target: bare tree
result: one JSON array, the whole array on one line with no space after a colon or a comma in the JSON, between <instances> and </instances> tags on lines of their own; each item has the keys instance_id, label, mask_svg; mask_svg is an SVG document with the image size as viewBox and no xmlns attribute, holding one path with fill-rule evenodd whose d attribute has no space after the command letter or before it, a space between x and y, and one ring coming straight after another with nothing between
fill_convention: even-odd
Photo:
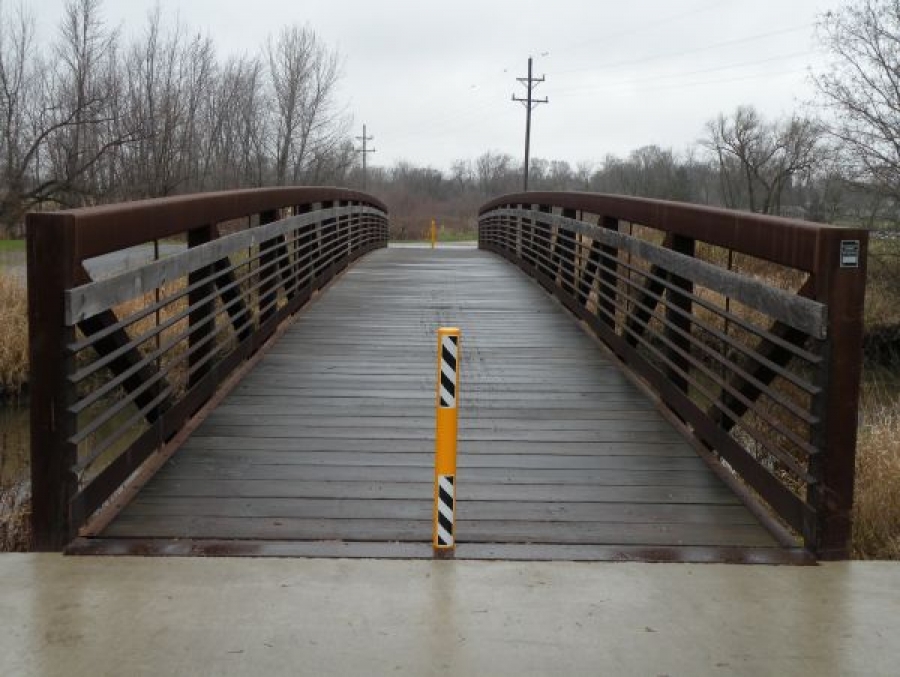
<instances>
[{"instance_id":1,"label":"bare tree","mask_svg":"<svg viewBox=\"0 0 900 677\"><path fill-rule=\"evenodd\" d=\"M21 216L36 200L31 194L37 180L35 168L39 146L48 130L37 129L34 124L41 104L39 100L40 90L38 82L41 75L34 55L34 18L20 5L11 16L0 3L0 117L2 121L0 132L0 215L0 227L12 228L21 220Z\"/></svg>"},{"instance_id":2,"label":"bare tree","mask_svg":"<svg viewBox=\"0 0 900 677\"><path fill-rule=\"evenodd\" d=\"M508 154L488 151L479 156L475 161L475 171L480 191L485 195L499 194L512 189L511 178L514 166L512 156Z\"/></svg>"},{"instance_id":3,"label":"bare tree","mask_svg":"<svg viewBox=\"0 0 900 677\"><path fill-rule=\"evenodd\" d=\"M214 49L210 40L200 35L188 37L185 28L178 23L170 29L163 24L161 7L157 6L149 14L145 33L140 42L133 43L126 59L128 124L138 131L123 169L123 178L131 193L143 197L159 197L203 186L209 166L203 162L203 156L209 152L209 126L203 123L204 111L213 97L214 78L216 69Z\"/></svg>"},{"instance_id":4,"label":"bare tree","mask_svg":"<svg viewBox=\"0 0 900 677\"><path fill-rule=\"evenodd\" d=\"M111 186L109 167L103 165L113 152L130 139L116 123L115 100L118 84L116 64L116 33L105 29L100 12L99 0L71 0L65 7L58 40L53 44L51 60L40 59L35 50L33 20L22 7L10 15L0 4L0 114L3 124L0 134L2 149L0 219L8 227L18 227L26 210L48 203L70 206L96 201Z\"/></svg>"},{"instance_id":5,"label":"bare tree","mask_svg":"<svg viewBox=\"0 0 900 677\"><path fill-rule=\"evenodd\" d=\"M828 153L823 141L824 131L817 122L797 115L774 123L767 123L752 106L741 106L730 116L721 115L707 124L707 137L701 142L712 154L718 166L726 206L769 214L780 213L783 193L794 178L812 172Z\"/></svg>"},{"instance_id":6,"label":"bare tree","mask_svg":"<svg viewBox=\"0 0 900 677\"><path fill-rule=\"evenodd\" d=\"M131 135L110 125L114 118L111 106L116 91L118 74L116 66L117 32L106 30L101 13L100 0L70 0L65 6L59 39L53 50L57 66L50 73L50 97L45 126L56 128L47 138L47 153L52 164L52 200L67 206L76 206L93 202L98 192L95 173L98 164L111 151L129 140Z\"/></svg>"},{"instance_id":7,"label":"bare tree","mask_svg":"<svg viewBox=\"0 0 900 677\"><path fill-rule=\"evenodd\" d=\"M825 16L820 26L820 34L832 57L830 69L817 75L815 80L823 102L833 113L828 131L841 142L847 177L894 199L900 198L900 3L896 0L857 0L838 11Z\"/></svg>"},{"instance_id":8,"label":"bare tree","mask_svg":"<svg viewBox=\"0 0 900 677\"><path fill-rule=\"evenodd\" d=\"M335 91L340 72L338 55L326 47L309 27L293 26L284 28L268 50L269 67L275 105L274 132L273 130L275 182L281 184L299 181L311 167L310 161L313 156L321 156L339 148L346 135L341 113L335 106Z\"/></svg>"}]
</instances>

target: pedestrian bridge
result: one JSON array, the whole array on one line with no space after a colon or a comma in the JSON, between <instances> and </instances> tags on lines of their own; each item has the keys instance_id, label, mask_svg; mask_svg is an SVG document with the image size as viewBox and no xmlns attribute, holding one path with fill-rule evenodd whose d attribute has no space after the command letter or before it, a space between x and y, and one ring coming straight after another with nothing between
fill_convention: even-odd
<instances>
[{"instance_id":1,"label":"pedestrian bridge","mask_svg":"<svg viewBox=\"0 0 900 677\"><path fill-rule=\"evenodd\" d=\"M456 557L482 559L803 562L847 556L852 499L866 237L863 231L652 200L574 193L526 193L501 197L482 207L475 246L388 246L388 210L373 196L341 189L289 188L214 193L29 216L29 289L32 341L32 450L34 547L95 554L208 554L419 558L432 556L436 330L447 324L461 328ZM155 254L123 268L101 265L135 246Z\"/></svg>"}]
</instances>

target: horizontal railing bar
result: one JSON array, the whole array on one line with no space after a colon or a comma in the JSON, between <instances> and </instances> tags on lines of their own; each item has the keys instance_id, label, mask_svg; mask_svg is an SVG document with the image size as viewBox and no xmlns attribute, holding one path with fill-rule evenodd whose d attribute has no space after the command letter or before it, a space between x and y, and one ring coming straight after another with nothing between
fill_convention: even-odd
<instances>
[{"instance_id":1,"label":"horizontal railing bar","mask_svg":"<svg viewBox=\"0 0 900 677\"><path fill-rule=\"evenodd\" d=\"M80 430L70 441L77 444L87 438L125 407L136 399L143 391L170 374L175 366L230 328L228 325L223 325L199 341L189 349L167 364L166 368L159 371L150 379L111 408L104 411L87 426ZM223 306L209 317L203 319L188 330L169 342L167 350L184 341L197 329L225 314L227 306ZM216 352L209 352L192 366L187 375L198 371L201 366L214 356ZM278 302L278 298L260 309L261 313L276 306ZM101 451L96 452L85 464L90 464L109 447L104 447ZM265 279L269 280L279 274L277 268ZM170 384L164 392L171 393L175 384ZM204 305L209 302L205 300L197 303L194 307ZM244 328L251 322L247 321L240 329ZM146 407L140 411L146 414ZM298 289L303 287L299 285L294 286ZM254 289L259 289L260 283Z\"/></svg>"},{"instance_id":2,"label":"horizontal railing bar","mask_svg":"<svg viewBox=\"0 0 900 677\"><path fill-rule=\"evenodd\" d=\"M604 260L611 262L647 279L655 280L666 289L671 289L710 311L747 331L787 350L795 356L812 364L820 364L823 357L805 350L801 347L786 341L767 330L752 323L726 310L695 294L689 293L679 287L673 285L665 278L654 275L648 270L644 270L604 252L599 253ZM608 269L603 271L613 275L621 280L632 283L627 277ZM586 261L582 251L588 249L587 245L579 245L580 251L576 254L582 262ZM691 315L674 306L670 306L673 310L687 316ZM537 257L536 250L532 247L531 251L532 257ZM543 240L545 244L548 239L537 236L535 240Z\"/></svg>"},{"instance_id":3,"label":"horizontal railing bar","mask_svg":"<svg viewBox=\"0 0 900 677\"><path fill-rule=\"evenodd\" d=\"M290 217L219 238L106 279L90 283L65 291L65 321L69 327L85 318L126 301L164 284L168 279L176 279L209 265L240 250L261 244L292 230L316 224L323 220L340 216L351 216L369 213L381 215L381 211L362 205L329 208Z\"/></svg>"},{"instance_id":4,"label":"horizontal railing bar","mask_svg":"<svg viewBox=\"0 0 900 677\"><path fill-rule=\"evenodd\" d=\"M176 383L164 381L174 370L177 366L218 337L227 327L223 326L215 329L170 361L151 378L141 386L141 390L160 381L167 383L164 392L171 394L176 391ZM136 390L118 401L111 407L101 412L86 426L82 428L69 441L78 445L134 401L140 390ZM103 444L110 438L104 438L103 443L93 449L91 455L77 464L73 470L80 472L91 464L111 446ZM185 377L195 372L216 355L215 351L209 351L185 372ZM174 340L173 345L185 341L196 329L191 329ZM135 416L115 432L123 431L132 426L141 417ZM147 413L149 404L138 410L141 415ZM210 317L205 319L195 327L209 322ZM178 383L185 383L188 379L184 378ZM121 434L117 434L114 440L118 440Z\"/></svg>"},{"instance_id":5,"label":"horizontal railing bar","mask_svg":"<svg viewBox=\"0 0 900 677\"><path fill-rule=\"evenodd\" d=\"M676 305L670 304L665 294L658 294L641 286L634 281L611 271L604 271L621 281L631 289L665 306L666 310L674 312L689 321L695 326L724 343L728 347L739 351L758 364L769 368L807 393L814 396L821 392L821 388L804 380L792 372L781 367L754 350L746 344L731 337L700 319L695 315ZM619 295L619 288L610 282L600 279L600 276L594 276L591 286L593 290L593 282L597 282ZM727 360L723 365L749 379L754 380L752 376L745 374L737 363ZM623 293L627 300L637 306L641 305L632 294ZM684 332L665 320L666 325L684 334ZM691 338L692 343L703 346L707 346L702 342ZM627 315L629 311L626 307L623 311ZM715 352L713 358L719 354ZM651 313L650 309L644 309Z\"/></svg>"},{"instance_id":6,"label":"horizontal railing bar","mask_svg":"<svg viewBox=\"0 0 900 677\"><path fill-rule=\"evenodd\" d=\"M217 289L161 324L154 325L153 329L137 337L123 347L96 360L68 377L70 382L78 383L126 352L154 338L163 331L188 317L190 312L215 301L222 291L232 288L251 278L260 276L261 272L271 267L270 264L262 264L249 271L245 275L223 289ZM189 292L204 286L222 275L248 265L252 261L258 261L258 256L237 264L233 264L231 268L215 273L180 290L155 306L151 313L137 313L122 320L114 326L124 328L129 326L157 310L182 300ZM246 301L266 283L270 282L281 273L277 268L268 272L267 276L261 279L238 297L227 304L223 308L230 308L240 300ZM136 319L138 314L142 316Z\"/></svg>"},{"instance_id":7,"label":"horizontal railing bar","mask_svg":"<svg viewBox=\"0 0 900 677\"><path fill-rule=\"evenodd\" d=\"M117 402L118 409L115 413L134 399L150 386L158 382L170 373L175 365L179 364L191 354L231 328L231 323L224 324L220 327L215 326L216 319L227 314L228 308L242 299L238 297L228 304L221 304L219 308L209 315L191 326L185 331L168 341L165 352L170 351L173 347L186 340L195 332L213 322L213 331L204 337L189 349L169 362L164 369L157 371L153 378L149 379L125 398ZM70 441L77 444L94 432L99 426L94 425L97 419L93 419L90 425L85 428L79 430L77 435ZM186 309L181 313L182 317L174 322L183 320L191 310L209 303L217 294L213 293L190 308ZM145 334L146 338L138 342L132 342L125 347L135 347L155 337L159 331ZM252 324L254 320L251 313L247 313L251 316L238 330L244 329ZM269 277L277 275L275 270ZM156 359L144 358L152 362ZM201 364L206 360L202 360L197 365ZM104 414L110 411L105 409ZM107 418L100 425L106 422Z\"/></svg>"},{"instance_id":8,"label":"horizontal railing bar","mask_svg":"<svg viewBox=\"0 0 900 677\"><path fill-rule=\"evenodd\" d=\"M625 326L625 331L635 336L636 340L694 387L708 401L727 416L733 419L740 428L754 439L769 455L783 464L800 480L809 485L816 484L816 478L800 466L795 459L776 447L772 447L765 439L761 437L761 433L745 422L713 395L699 382L639 334L633 328ZM616 316L604 308L597 308L602 314L614 320ZM553 283L574 300L576 297L562 287L557 281ZM764 418L775 431L783 433L779 426L775 425ZM666 345L678 350L678 348L665 339L661 339ZM817 448L811 447L810 456L818 452ZM540 267L547 270L546 265L541 261ZM755 413L760 414L756 409L752 409ZM584 297L582 293L578 292L579 296ZM645 358L640 358L649 364ZM557 271L552 271L555 276Z\"/></svg>"},{"instance_id":9,"label":"horizontal railing bar","mask_svg":"<svg viewBox=\"0 0 900 677\"><path fill-rule=\"evenodd\" d=\"M541 223L580 233L609 246L627 251L693 282L714 290L809 334L815 338L824 339L827 331L827 309L824 304L772 287L752 278L719 267L696 258L655 245L630 235L585 222L558 215L519 209L497 209L498 214L520 218L526 214Z\"/></svg>"},{"instance_id":10,"label":"horizontal railing bar","mask_svg":"<svg viewBox=\"0 0 900 677\"><path fill-rule=\"evenodd\" d=\"M483 205L479 211L479 216L488 214L497 208L515 205L545 205L578 210L586 214L609 217L664 232L676 234L743 253L766 261L809 272L816 270L816 251L821 238L857 239L866 235L860 228L844 228L708 206L626 196L567 192L529 192L501 196Z\"/></svg>"},{"instance_id":11,"label":"horizontal railing bar","mask_svg":"<svg viewBox=\"0 0 900 677\"><path fill-rule=\"evenodd\" d=\"M743 403L773 429L786 437L810 456L817 454L818 450L807 442L771 420L738 392L710 372L690 355L663 336L657 337L668 347L679 353L691 363L709 376L717 384L723 387L737 399ZM747 426L741 424L741 417L737 415L720 402L719 398L710 395L706 397L715 406L746 430ZM688 376L673 362L665 355L661 353L645 341L640 341L644 344L662 359L667 365L677 369L681 373L695 386L699 386L699 382ZM569 283L562 284L555 282L557 286L577 300L587 298L580 289L571 289ZM597 307L599 311L615 321L615 315L604 308ZM650 317L645 323L635 319L643 328L649 328ZM639 335L633 328L625 326L627 332L635 336ZM627 312L618 301L613 301L617 309ZM754 436L760 444L767 446L764 442ZM543 261L540 266L548 272ZM698 387L703 393L707 391ZM786 462L790 457L784 456ZM659 321L659 317L651 313Z\"/></svg>"},{"instance_id":12,"label":"horizontal railing bar","mask_svg":"<svg viewBox=\"0 0 900 677\"><path fill-rule=\"evenodd\" d=\"M74 354L90 347L99 340L120 329L126 329L132 325L179 301L192 292L233 272L242 267L247 267L250 261L246 261L218 271L208 277L179 289L174 294L167 295L158 302L154 302L129 315L115 324L101 331L88 335L83 340L68 344L67 349L70 353ZM236 278L234 282L218 289L218 295L230 291L255 275L255 271L250 270L242 278ZM131 345L139 345L155 335L159 331L140 335L131 341ZM179 319L183 319L186 315L179 313ZM201 302L208 302L209 296ZM164 327L167 323L155 326Z\"/></svg>"},{"instance_id":13,"label":"horizontal railing bar","mask_svg":"<svg viewBox=\"0 0 900 677\"><path fill-rule=\"evenodd\" d=\"M59 212L45 212L41 214L42 222L64 221L65 227L77 234L72 251L76 262L145 243L154 240L180 235L192 229L254 216L266 211L279 211L301 206L341 202L357 203L387 211L387 207L374 196L354 190L330 187L279 187L229 190L216 192L198 193L73 209Z\"/></svg>"},{"instance_id":14,"label":"horizontal railing bar","mask_svg":"<svg viewBox=\"0 0 900 677\"><path fill-rule=\"evenodd\" d=\"M689 341L690 345L698 348L718 364L731 372L736 373L753 385L761 393L808 425L813 425L819 422L819 418L799 407L792 401L783 398L775 391L744 370L736 363L722 355L704 342L696 340L692 334L678 326L664 316L660 316L655 310L648 310L648 320L642 326L649 327L650 319L655 319L665 327L671 330ZM710 377L716 383L732 394L745 404L754 409L742 394L733 390L733 386L717 374ZM628 309L622 306L616 297L610 300L616 308L627 315ZM696 362L690 358L698 368L707 373L709 368L701 362ZM608 288L612 287L611 283L604 280L598 280L600 284ZM587 298L579 288L578 295L586 301ZM679 347L672 345L675 349L680 351ZM676 307L666 305L667 309ZM634 321L641 322L636 316Z\"/></svg>"},{"instance_id":15,"label":"horizontal railing bar","mask_svg":"<svg viewBox=\"0 0 900 677\"><path fill-rule=\"evenodd\" d=\"M191 329L168 341L163 345L147 354L141 361L107 382L103 386L77 402L67 409L70 413L77 414L93 404L117 386L123 384L125 380L144 367L154 363L183 341L190 337ZM188 308L156 327L155 331L149 332L134 340L127 345L135 348L158 336L171 326L187 318L193 308ZM245 307L237 314L229 317L233 326L235 320L248 314L249 319L242 324L236 332L253 324L254 319L250 308ZM230 302L221 304L221 309L216 311L213 316L214 319L227 313L235 305L239 305L245 299L237 297Z\"/></svg>"}]
</instances>

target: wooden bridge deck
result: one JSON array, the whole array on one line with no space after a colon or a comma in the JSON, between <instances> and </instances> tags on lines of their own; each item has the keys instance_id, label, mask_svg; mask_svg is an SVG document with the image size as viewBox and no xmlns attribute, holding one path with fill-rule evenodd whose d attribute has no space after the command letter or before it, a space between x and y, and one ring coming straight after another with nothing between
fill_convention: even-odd
<instances>
[{"instance_id":1,"label":"wooden bridge deck","mask_svg":"<svg viewBox=\"0 0 900 677\"><path fill-rule=\"evenodd\" d=\"M439 325L458 325L463 330L458 485L458 558L730 560L777 561L786 553L639 389L630 382L561 306L516 268L494 255L472 249L391 249L368 255L315 301L139 494L97 537L81 540L80 551L280 555L430 557L434 423L435 333Z\"/></svg>"}]
</instances>

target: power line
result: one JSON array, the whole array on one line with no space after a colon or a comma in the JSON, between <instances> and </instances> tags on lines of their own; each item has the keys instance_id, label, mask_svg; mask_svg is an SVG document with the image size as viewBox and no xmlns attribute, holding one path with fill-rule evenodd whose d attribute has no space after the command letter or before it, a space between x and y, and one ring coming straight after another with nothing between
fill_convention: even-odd
<instances>
[{"instance_id":1,"label":"power line","mask_svg":"<svg viewBox=\"0 0 900 677\"><path fill-rule=\"evenodd\" d=\"M363 131L361 137L354 137L358 140L362 142L362 149L354 149L356 153L362 153L363 184L363 190L367 190L367 154L376 152L376 149L367 149L367 142L374 140L373 136L367 136L366 124L363 124Z\"/></svg>"},{"instance_id":2,"label":"power line","mask_svg":"<svg viewBox=\"0 0 900 677\"><path fill-rule=\"evenodd\" d=\"M625 60L603 64L587 66L554 72L555 75L561 75L614 68L643 63L660 59L692 54L722 47L736 45L808 29L814 24L808 23L802 25L770 32L752 35L742 38L714 43L694 48L672 52L660 53L636 59Z\"/></svg>"},{"instance_id":3,"label":"power line","mask_svg":"<svg viewBox=\"0 0 900 677\"><path fill-rule=\"evenodd\" d=\"M610 87L627 86L652 82L671 80L690 76L730 70L776 62L782 62L808 56L817 52L814 49L780 55L762 59L758 59L690 71L683 71L640 78L628 78L604 83L600 85L591 85L568 87L554 90L557 95L564 95L582 93L588 93L601 90L608 91Z\"/></svg>"},{"instance_id":4,"label":"power line","mask_svg":"<svg viewBox=\"0 0 900 677\"><path fill-rule=\"evenodd\" d=\"M531 119L532 110L538 105L544 103L549 103L548 98L536 99L532 96L535 85L545 82L545 77L535 78L532 70L533 60L530 56L528 59L528 73L526 78L515 78L521 83L525 85L527 90L527 94L526 98L522 98L512 95L512 101L520 102L524 104L526 109L526 124L525 147L524 170L524 191L528 192L530 149Z\"/></svg>"},{"instance_id":5,"label":"power line","mask_svg":"<svg viewBox=\"0 0 900 677\"><path fill-rule=\"evenodd\" d=\"M727 4L732 4L737 0L730 0L726 3L721 0L706 4L693 9L665 16L655 20L641 22L641 24L632 28L608 33L580 42L566 45L564 52L571 52L584 46L608 41L612 39L641 33L647 29L676 22L681 19L705 12L712 9L718 9ZM558 55L558 50L553 50L553 55Z\"/></svg>"}]
</instances>

